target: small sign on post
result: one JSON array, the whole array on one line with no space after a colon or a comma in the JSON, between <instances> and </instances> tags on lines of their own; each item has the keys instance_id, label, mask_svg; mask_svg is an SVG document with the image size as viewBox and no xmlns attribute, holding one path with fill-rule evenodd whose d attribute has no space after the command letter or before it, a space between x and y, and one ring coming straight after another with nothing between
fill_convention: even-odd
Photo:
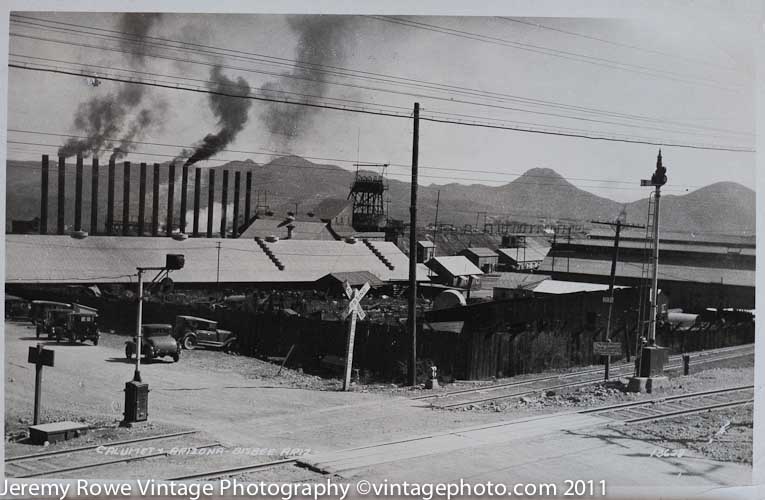
<instances>
[{"instance_id":1,"label":"small sign on post","mask_svg":"<svg viewBox=\"0 0 765 500\"><path fill-rule=\"evenodd\" d=\"M54 351L49 349L44 349L42 344L38 344L34 347L29 346L28 357L28 362L35 365L35 385L34 406L33 425L39 425L39 417L41 393L42 371L43 366L54 367Z\"/></svg>"},{"instance_id":2,"label":"small sign on post","mask_svg":"<svg viewBox=\"0 0 765 500\"><path fill-rule=\"evenodd\" d=\"M622 346L620 342L599 342L597 341L593 343L593 353L597 355L612 356L621 356L622 352Z\"/></svg>"},{"instance_id":3,"label":"small sign on post","mask_svg":"<svg viewBox=\"0 0 765 500\"><path fill-rule=\"evenodd\" d=\"M362 320L367 316L359 304L371 287L367 281L360 289L353 289L346 281L344 285L346 295L351 300L343 314L343 319L347 318L350 314L351 318L349 326L346 354L346 363L343 382L343 391L349 390L352 370L353 353L355 338L355 331L357 318Z\"/></svg>"}]
</instances>

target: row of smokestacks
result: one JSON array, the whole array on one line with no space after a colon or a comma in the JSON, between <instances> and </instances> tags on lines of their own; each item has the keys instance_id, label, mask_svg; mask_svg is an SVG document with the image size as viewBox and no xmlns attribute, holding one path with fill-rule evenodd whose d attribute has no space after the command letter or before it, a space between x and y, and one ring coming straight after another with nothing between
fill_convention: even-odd
<instances>
[{"instance_id":1,"label":"row of smokestacks","mask_svg":"<svg viewBox=\"0 0 765 500\"><path fill-rule=\"evenodd\" d=\"M212 237L216 233L225 238L228 232L229 170L222 170L220 210L220 219L215 221L216 169L208 169L207 219L205 228L200 226L201 196L203 177L202 167L191 168L187 164L181 167L180 208L176 224L176 165L171 163L167 168L167 207L160 207L161 166L158 162L151 165L142 162L138 171L138 201L137 220L131 219L131 197L134 193L131 189L131 177L134 168L129 161L122 162L122 212L120 221L115 210L115 184L118 168L114 157L110 158L106 171L107 178L106 195L106 214L103 232L99 230L99 179L103 172L97 157L93 157L90 169L91 174L90 199L90 218L89 229L91 234L121 235L128 236L136 233L141 236L150 231L151 236L172 235L174 230L189 234L194 237ZM252 172L246 171L243 187L241 172L235 170L233 178L233 237L238 237L240 228L240 204L242 187L244 191L243 217L245 224L251 220L252 184ZM66 216L66 164L64 155L58 157L58 183L55 233L62 235L67 231ZM83 230L83 189L84 167L82 154L76 156L75 175L74 223L72 227L75 232ZM40 234L48 234L49 183L50 169L49 155L42 155L41 182ZM150 217L147 221L147 178L150 167L152 178L152 200ZM193 205L192 220L188 221L189 174L193 174ZM166 210L166 221L163 229L160 225L160 209Z\"/></svg>"}]
</instances>

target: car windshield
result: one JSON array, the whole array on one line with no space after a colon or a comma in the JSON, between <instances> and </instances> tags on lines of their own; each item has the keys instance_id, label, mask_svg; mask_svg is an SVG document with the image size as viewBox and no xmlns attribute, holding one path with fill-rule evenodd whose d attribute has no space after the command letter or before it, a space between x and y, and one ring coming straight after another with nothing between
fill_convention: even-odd
<instances>
[{"instance_id":1,"label":"car windshield","mask_svg":"<svg viewBox=\"0 0 765 500\"><path fill-rule=\"evenodd\" d=\"M144 327L143 331L143 335L148 337L165 336L170 335L171 329L169 328L148 328Z\"/></svg>"}]
</instances>

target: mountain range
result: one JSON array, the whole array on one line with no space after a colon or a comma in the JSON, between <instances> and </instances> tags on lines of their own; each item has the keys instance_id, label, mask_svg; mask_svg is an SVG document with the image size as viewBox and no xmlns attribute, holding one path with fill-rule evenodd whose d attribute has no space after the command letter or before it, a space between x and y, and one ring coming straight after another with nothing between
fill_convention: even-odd
<instances>
[{"instance_id":1,"label":"mountain range","mask_svg":"<svg viewBox=\"0 0 765 500\"><path fill-rule=\"evenodd\" d=\"M532 168L511 182L500 186L473 184L420 185L418 189L418 219L423 226L434 221L438 198L438 222L459 226L487 222L514 221L518 222L613 220L624 210L629 223L646 224L647 198L624 204L578 188L552 169ZM216 200L220 202L221 170L230 170L229 201L233 198L234 172L253 171L253 206L259 195L261 205L267 202L276 213L294 210L309 212L324 198L347 198L355 173L334 165L314 163L297 156L285 156L261 165L250 160L230 162L216 167ZM718 182L683 195L663 194L661 209L662 227L671 230L726 233L755 232L755 191L734 182ZM40 215L40 163L8 160L6 183L6 224L12 219L30 219ZM410 183L391 179L387 181L390 217L405 221L409 219ZM74 216L75 165L67 164L66 217L68 223ZM55 225L57 179L55 165L51 165L49 185L49 229ZM135 219L138 209L138 165L134 163L131 172L131 218ZM99 178L99 221L103 221L106 208L106 168L102 165ZM86 161L84 172L84 202L83 221L87 227L89 219L90 167ZM115 179L116 217L121 218L122 180L123 165L118 163ZM162 168L160 184L160 214L165 214L167 203L167 170ZM207 207L207 168L202 168L201 205ZM147 171L147 215L151 211L152 171L150 166ZM188 208L193 206L193 167L189 181ZM176 198L180 189L181 168L176 168Z\"/></svg>"}]
</instances>

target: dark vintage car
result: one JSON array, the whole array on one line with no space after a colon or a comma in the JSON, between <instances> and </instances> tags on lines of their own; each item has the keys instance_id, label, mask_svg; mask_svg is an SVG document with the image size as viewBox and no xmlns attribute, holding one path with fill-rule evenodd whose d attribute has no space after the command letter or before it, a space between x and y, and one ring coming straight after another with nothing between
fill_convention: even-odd
<instances>
[{"instance_id":1,"label":"dark vintage car","mask_svg":"<svg viewBox=\"0 0 765 500\"><path fill-rule=\"evenodd\" d=\"M58 341L65 338L68 318L73 312L71 309L51 309L46 312L45 318L38 326L36 333L38 338L41 334L45 334L50 339L54 338Z\"/></svg>"},{"instance_id":2,"label":"dark vintage car","mask_svg":"<svg viewBox=\"0 0 765 500\"><path fill-rule=\"evenodd\" d=\"M5 320L17 320L31 317L31 311L30 313L31 303L25 299L8 294L5 294Z\"/></svg>"},{"instance_id":3,"label":"dark vintage car","mask_svg":"<svg viewBox=\"0 0 765 500\"><path fill-rule=\"evenodd\" d=\"M55 309L67 309L71 310L72 308L71 304L60 302L41 300L32 300L30 307L29 318L32 324L36 326L38 339L43 330L44 325L48 317L48 311Z\"/></svg>"},{"instance_id":4,"label":"dark vintage car","mask_svg":"<svg viewBox=\"0 0 765 500\"><path fill-rule=\"evenodd\" d=\"M145 359L151 359L169 356L176 362L180 359L181 346L172 335L173 327L169 324L144 324L142 327L142 334L141 353ZM136 338L126 342L125 351L126 357L131 360L136 351Z\"/></svg>"},{"instance_id":5,"label":"dark vintage car","mask_svg":"<svg viewBox=\"0 0 765 500\"><path fill-rule=\"evenodd\" d=\"M93 342L93 345L98 345L100 334L98 328L98 314L90 311L83 312L73 312L67 316L66 335L71 342L90 340Z\"/></svg>"},{"instance_id":6,"label":"dark vintage car","mask_svg":"<svg viewBox=\"0 0 765 500\"><path fill-rule=\"evenodd\" d=\"M180 341L183 347L187 349L193 349L199 346L217 348L227 352L238 350L238 339L231 331L217 328L217 322L212 320L190 316L180 315L176 317L175 328L173 332L173 336Z\"/></svg>"}]
</instances>

